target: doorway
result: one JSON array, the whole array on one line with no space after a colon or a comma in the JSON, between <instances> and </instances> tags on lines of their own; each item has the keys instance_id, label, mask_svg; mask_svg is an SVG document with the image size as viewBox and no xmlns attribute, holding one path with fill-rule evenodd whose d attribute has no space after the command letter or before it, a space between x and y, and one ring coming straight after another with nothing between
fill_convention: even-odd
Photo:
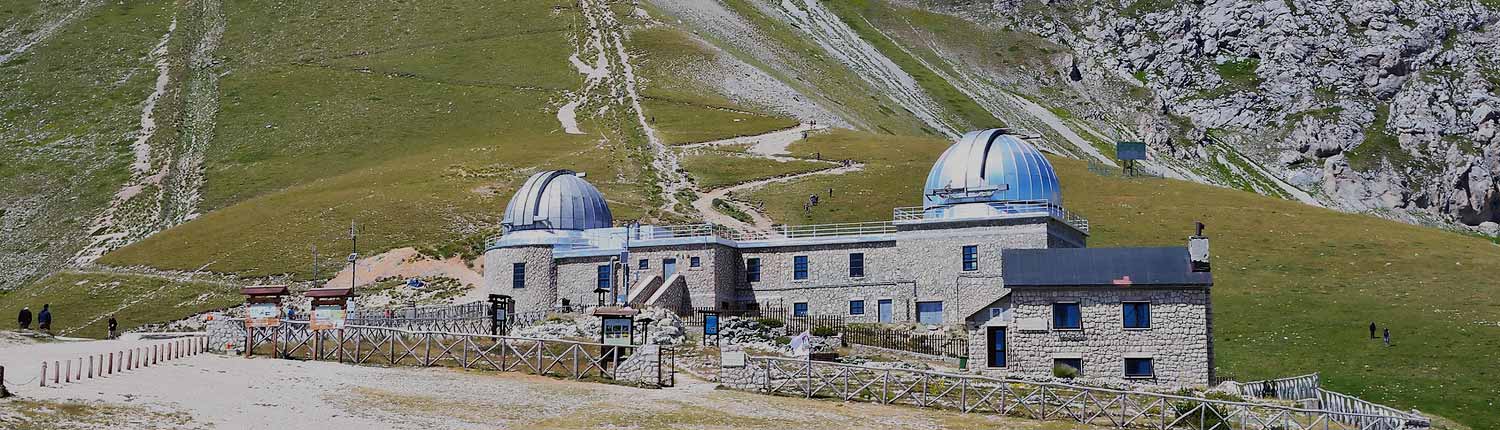
<instances>
[{"instance_id":1,"label":"doorway","mask_svg":"<svg viewBox=\"0 0 1500 430\"><path fill-rule=\"evenodd\" d=\"M880 299L878 302L878 321L881 323L892 323L892 299Z\"/></svg>"},{"instance_id":2,"label":"doorway","mask_svg":"<svg viewBox=\"0 0 1500 430\"><path fill-rule=\"evenodd\" d=\"M676 258L667 258L663 260L663 281L671 277L676 271Z\"/></svg>"},{"instance_id":3,"label":"doorway","mask_svg":"<svg viewBox=\"0 0 1500 430\"><path fill-rule=\"evenodd\" d=\"M1006 327L987 327L988 367L1006 367Z\"/></svg>"}]
</instances>

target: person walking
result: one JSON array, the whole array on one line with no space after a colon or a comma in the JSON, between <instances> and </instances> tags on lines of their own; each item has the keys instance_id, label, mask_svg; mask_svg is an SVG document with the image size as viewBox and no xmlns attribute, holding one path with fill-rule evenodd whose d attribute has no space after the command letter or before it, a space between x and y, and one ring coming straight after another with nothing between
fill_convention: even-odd
<instances>
[{"instance_id":1,"label":"person walking","mask_svg":"<svg viewBox=\"0 0 1500 430\"><path fill-rule=\"evenodd\" d=\"M107 339L113 339L118 338L118 324L116 318L112 314L108 321L108 330Z\"/></svg>"},{"instance_id":2,"label":"person walking","mask_svg":"<svg viewBox=\"0 0 1500 430\"><path fill-rule=\"evenodd\" d=\"M1369 326L1369 333L1370 339L1375 339L1376 337L1377 326L1375 322L1372 321Z\"/></svg>"},{"instance_id":3,"label":"person walking","mask_svg":"<svg viewBox=\"0 0 1500 430\"><path fill-rule=\"evenodd\" d=\"M44 304L43 308L37 316L37 321L39 326L39 330L47 332L51 335L50 328L51 328L52 316L50 310L50 304Z\"/></svg>"},{"instance_id":4,"label":"person walking","mask_svg":"<svg viewBox=\"0 0 1500 430\"><path fill-rule=\"evenodd\" d=\"M1383 338L1385 346L1389 348L1391 341L1391 337L1389 328L1385 328L1383 332Z\"/></svg>"},{"instance_id":5,"label":"person walking","mask_svg":"<svg viewBox=\"0 0 1500 430\"><path fill-rule=\"evenodd\" d=\"M32 321L32 314L28 307L23 307L18 316L18 322L20 329L25 330L29 329L29 327Z\"/></svg>"}]
</instances>

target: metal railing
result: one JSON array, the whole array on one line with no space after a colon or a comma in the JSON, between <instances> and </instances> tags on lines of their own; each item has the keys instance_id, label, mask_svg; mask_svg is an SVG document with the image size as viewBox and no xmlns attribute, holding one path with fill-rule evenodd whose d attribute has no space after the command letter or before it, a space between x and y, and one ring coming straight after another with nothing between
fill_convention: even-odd
<instances>
[{"instance_id":1,"label":"metal railing","mask_svg":"<svg viewBox=\"0 0 1500 430\"><path fill-rule=\"evenodd\" d=\"M1028 200L1024 201L991 202L983 203L996 211L999 216L1033 216L1041 214L1045 214L1076 228L1085 233L1089 233L1089 221L1085 218L1060 206L1047 201L1037 201ZM920 221L942 217L946 212L953 209L955 205L942 205L929 207L899 207L893 209L893 220L897 222L909 222Z\"/></svg>"},{"instance_id":2,"label":"metal railing","mask_svg":"<svg viewBox=\"0 0 1500 430\"><path fill-rule=\"evenodd\" d=\"M739 232L731 233L729 238L737 241L812 238L885 234L893 233L898 230L892 221L878 221L873 222L839 223L789 226L785 225L774 226L771 231L761 232Z\"/></svg>"},{"instance_id":3,"label":"metal railing","mask_svg":"<svg viewBox=\"0 0 1500 430\"><path fill-rule=\"evenodd\" d=\"M483 301L475 301L461 304L410 306L372 309L359 309L349 315L350 319L400 318L405 319L450 319L483 318L488 316L489 304Z\"/></svg>"},{"instance_id":4,"label":"metal railing","mask_svg":"<svg viewBox=\"0 0 1500 430\"><path fill-rule=\"evenodd\" d=\"M1281 405L1210 399L1140 391L1120 390L927 371L885 368L774 357L749 357L744 368L721 368L721 380L731 387L773 394L949 409L970 413L990 413L1042 420L1061 420L1117 428L1220 430L1329 430L1398 430L1407 427L1408 420L1401 417L1300 408Z\"/></svg>"}]
</instances>

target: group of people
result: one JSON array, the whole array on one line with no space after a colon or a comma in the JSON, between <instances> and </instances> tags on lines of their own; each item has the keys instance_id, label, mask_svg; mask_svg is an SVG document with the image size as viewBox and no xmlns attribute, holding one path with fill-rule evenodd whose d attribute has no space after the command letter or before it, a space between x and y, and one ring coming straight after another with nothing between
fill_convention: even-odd
<instances>
[{"instance_id":1,"label":"group of people","mask_svg":"<svg viewBox=\"0 0 1500 430\"><path fill-rule=\"evenodd\" d=\"M51 334L51 327L53 318L51 313L50 304L44 304L40 312L34 316L38 325L38 330ZM25 330L30 330L30 326L33 321L33 315L29 307L24 307L19 313L17 321L20 329ZM107 336L111 339L119 337L118 323L115 316L111 315L107 322L108 330Z\"/></svg>"},{"instance_id":2,"label":"group of people","mask_svg":"<svg viewBox=\"0 0 1500 430\"><path fill-rule=\"evenodd\" d=\"M36 320L39 326L38 330L50 333L52 318L50 308L50 304L44 304L42 310L36 316ZM33 315L29 307L23 307L18 316L18 323L21 330L29 330L33 319Z\"/></svg>"}]
</instances>

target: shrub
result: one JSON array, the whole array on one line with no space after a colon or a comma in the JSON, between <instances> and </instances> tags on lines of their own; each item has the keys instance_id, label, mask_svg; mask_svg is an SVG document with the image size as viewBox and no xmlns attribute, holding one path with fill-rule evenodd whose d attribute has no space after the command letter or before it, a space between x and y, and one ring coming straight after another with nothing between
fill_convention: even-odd
<instances>
[{"instance_id":1,"label":"shrub","mask_svg":"<svg viewBox=\"0 0 1500 430\"><path fill-rule=\"evenodd\" d=\"M1053 371L1053 376L1060 378L1065 378L1069 379L1074 378L1078 375L1078 369L1064 364L1059 364L1054 366Z\"/></svg>"},{"instance_id":2,"label":"shrub","mask_svg":"<svg viewBox=\"0 0 1500 430\"><path fill-rule=\"evenodd\" d=\"M761 318L756 320L756 322L768 328L774 329L784 327L784 322L778 319L772 318Z\"/></svg>"},{"instance_id":3,"label":"shrub","mask_svg":"<svg viewBox=\"0 0 1500 430\"><path fill-rule=\"evenodd\" d=\"M812 330L810 334L814 336L824 337L833 336L837 335L837 333L833 328L827 327L817 327Z\"/></svg>"},{"instance_id":4,"label":"shrub","mask_svg":"<svg viewBox=\"0 0 1500 430\"><path fill-rule=\"evenodd\" d=\"M774 339L777 344L790 344L790 337L786 336L779 336Z\"/></svg>"},{"instance_id":5,"label":"shrub","mask_svg":"<svg viewBox=\"0 0 1500 430\"><path fill-rule=\"evenodd\" d=\"M1191 428L1203 430L1210 429L1228 429L1230 423L1223 418L1228 412L1224 406L1210 403L1203 403L1203 407L1195 410L1198 404L1197 402L1181 401L1171 402L1173 409L1178 417L1186 417L1180 421Z\"/></svg>"}]
</instances>

